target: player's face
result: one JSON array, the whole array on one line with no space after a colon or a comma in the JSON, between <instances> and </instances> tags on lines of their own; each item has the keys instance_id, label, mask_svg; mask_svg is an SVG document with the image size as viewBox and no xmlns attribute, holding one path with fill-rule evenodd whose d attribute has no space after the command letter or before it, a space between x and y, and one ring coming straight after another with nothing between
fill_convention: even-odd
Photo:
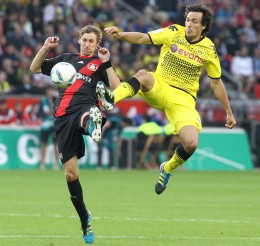
<instances>
[{"instance_id":1,"label":"player's face","mask_svg":"<svg viewBox=\"0 0 260 246\"><path fill-rule=\"evenodd\" d=\"M79 41L80 45L80 52L82 56L89 56L94 54L95 50L96 49L98 44L97 43L97 38L95 34L93 33L85 33L81 38Z\"/></svg>"},{"instance_id":2,"label":"player's face","mask_svg":"<svg viewBox=\"0 0 260 246\"><path fill-rule=\"evenodd\" d=\"M205 30L205 26L202 26L201 22L202 20L202 13L200 12L189 12L186 18L185 24L186 30L186 37L187 37L189 41L194 42L200 39L201 38L201 34L203 30L204 28Z\"/></svg>"}]
</instances>

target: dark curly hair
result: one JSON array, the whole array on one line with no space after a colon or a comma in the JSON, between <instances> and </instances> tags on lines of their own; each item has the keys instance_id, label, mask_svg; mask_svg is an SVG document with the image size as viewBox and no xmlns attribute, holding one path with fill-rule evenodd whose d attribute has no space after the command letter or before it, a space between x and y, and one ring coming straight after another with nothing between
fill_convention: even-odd
<instances>
[{"instance_id":1,"label":"dark curly hair","mask_svg":"<svg viewBox=\"0 0 260 246\"><path fill-rule=\"evenodd\" d=\"M186 20L186 18L189 12L198 12L202 13L202 17L201 24L206 27L205 28L202 32L202 36L203 34L204 36L210 31L212 22L212 14L207 7L197 4L194 5L190 5L186 6L185 11L185 12L184 16Z\"/></svg>"}]
</instances>

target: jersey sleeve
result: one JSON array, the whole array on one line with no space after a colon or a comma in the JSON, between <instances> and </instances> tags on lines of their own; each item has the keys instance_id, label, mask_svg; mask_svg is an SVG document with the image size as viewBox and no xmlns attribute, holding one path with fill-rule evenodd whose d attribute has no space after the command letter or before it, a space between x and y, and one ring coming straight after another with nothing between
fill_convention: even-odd
<instances>
[{"instance_id":1,"label":"jersey sleeve","mask_svg":"<svg viewBox=\"0 0 260 246\"><path fill-rule=\"evenodd\" d=\"M174 25L173 25L163 28L148 32L148 36L149 35L152 42L152 44L157 45L165 45L170 44L173 36L174 35L178 32L178 28Z\"/></svg>"},{"instance_id":2,"label":"jersey sleeve","mask_svg":"<svg viewBox=\"0 0 260 246\"><path fill-rule=\"evenodd\" d=\"M212 50L209 55L209 59L206 62L206 69L207 73L210 78L217 79L221 77L221 68L219 58L214 45L212 45Z\"/></svg>"}]
</instances>

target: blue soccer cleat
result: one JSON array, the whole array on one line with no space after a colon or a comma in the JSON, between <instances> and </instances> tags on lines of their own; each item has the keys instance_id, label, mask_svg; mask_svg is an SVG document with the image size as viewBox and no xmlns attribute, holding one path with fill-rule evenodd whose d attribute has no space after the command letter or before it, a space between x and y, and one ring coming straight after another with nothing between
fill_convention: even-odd
<instances>
[{"instance_id":1,"label":"blue soccer cleat","mask_svg":"<svg viewBox=\"0 0 260 246\"><path fill-rule=\"evenodd\" d=\"M99 81L97 84L96 88L96 92L101 101L103 106L105 109L106 110L112 110L114 107L114 93L108 88L107 87L102 81Z\"/></svg>"},{"instance_id":2,"label":"blue soccer cleat","mask_svg":"<svg viewBox=\"0 0 260 246\"><path fill-rule=\"evenodd\" d=\"M155 187L155 191L158 195L160 194L166 189L169 178L173 175L171 173L167 174L164 169L164 167L166 163L167 162L163 162L160 166L160 170L161 172L157 181L156 182Z\"/></svg>"},{"instance_id":3,"label":"blue soccer cleat","mask_svg":"<svg viewBox=\"0 0 260 246\"><path fill-rule=\"evenodd\" d=\"M82 228L83 234L83 238L86 243L90 244L94 242L94 233L92 229L91 222L91 215L89 211L87 211L88 213L88 219L86 227Z\"/></svg>"},{"instance_id":4,"label":"blue soccer cleat","mask_svg":"<svg viewBox=\"0 0 260 246\"><path fill-rule=\"evenodd\" d=\"M85 131L88 132L91 137L93 141L98 142L101 140L101 136L102 122L102 114L100 110L97 106L91 106L89 114L90 112L89 124L87 124Z\"/></svg>"}]
</instances>

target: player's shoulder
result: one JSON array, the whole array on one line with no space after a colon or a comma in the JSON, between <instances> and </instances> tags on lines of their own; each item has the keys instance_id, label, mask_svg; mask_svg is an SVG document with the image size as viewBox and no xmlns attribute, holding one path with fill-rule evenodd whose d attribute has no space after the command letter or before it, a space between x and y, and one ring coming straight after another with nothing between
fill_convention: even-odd
<instances>
[{"instance_id":1,"label":"player's shoulder","mask_svg":"<svg viewBox=\"0 0 260 246\"><path fill-rule=\"evenodd\" d=\"M173 24L171 25L170 25L164 28L164 30L166 30L170 32L185 32L185 27L178 24Z\"/></svg>"},{"instance_id":2,"label":"player's shoulder","mask_svg":"<svg viewBox=\"0 0 260 246\"><path fill-rule=\"evenodd\" d=\"M156 30L150 31L148 34L151 36L162 36L167 37L169 38L173 36L171 35L175 35L180 32L186 33L185 32L185 28L182 26L177 24L173 24Z\"/></svg>"},{"instance_id":3,"label":"player's shoulder","mask_svg":"<svg viewBox=\"0 0 260 246\"><path fill-rule=\"evenodd\" d=\"M202 44L206 46L210 46L211 48L211 46L215 46L213 42L212 42L210 38L206 37L204 37L201 42Z\"/></svg>"}]
</instances>

